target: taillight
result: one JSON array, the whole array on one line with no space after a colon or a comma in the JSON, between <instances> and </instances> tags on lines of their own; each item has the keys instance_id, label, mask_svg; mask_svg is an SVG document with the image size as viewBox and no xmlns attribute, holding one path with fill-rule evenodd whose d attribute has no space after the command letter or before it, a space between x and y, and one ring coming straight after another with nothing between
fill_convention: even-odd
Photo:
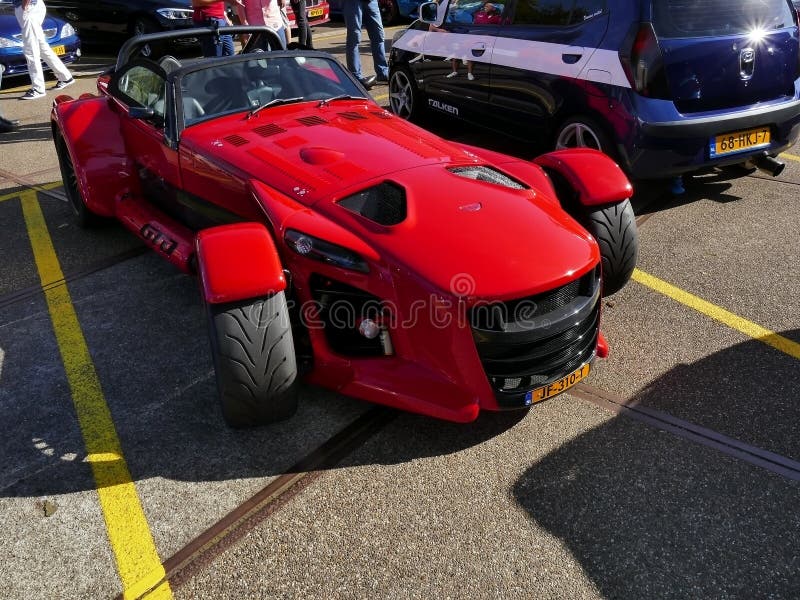
<instances>
[{"instance_id":1,"label":"taillight","mask_svg":"<svg viewBox=\"0 0 800 600\"><path fill-rule=\"evenodd\" d=\"M628 49L620 51L620 59L627 77L633 89L641 95L653 98L669 99L670 97L668 85L664 71L662 54L653 28L650 23L641 23L638 28L629 34L628 39L633 40L622 46Z\"/></svg>"}]
</instances>

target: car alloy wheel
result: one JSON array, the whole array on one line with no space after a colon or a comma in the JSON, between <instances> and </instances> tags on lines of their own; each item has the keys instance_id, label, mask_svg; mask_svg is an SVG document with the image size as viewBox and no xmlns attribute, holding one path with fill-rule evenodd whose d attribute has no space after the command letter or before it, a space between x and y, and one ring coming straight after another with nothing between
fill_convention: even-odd
<instances>
[{"instance_id":1,"label":"car alloy wheel","mask_svg":"<svg viewBox=\"0 0 800 600\"><path fill-rule=\"evenodd\" d=\"M403 70L396 70L391 75L389 85L389 104L392 112L403 119L410 120L415 116L415 99L416 89L407 71Z\"/></svg>"}]
</instances>

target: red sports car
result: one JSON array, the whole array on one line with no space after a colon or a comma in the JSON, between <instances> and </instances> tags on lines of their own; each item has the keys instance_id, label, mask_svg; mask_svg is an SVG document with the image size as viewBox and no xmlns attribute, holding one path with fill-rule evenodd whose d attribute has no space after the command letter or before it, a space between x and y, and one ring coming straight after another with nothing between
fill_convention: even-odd
<instances>
[{"instance_id":1,"label":"red sports car","mask_svg":"<svg viewBox=\"0 0 800 600\"><path fill-rule=\"evenodd\" d=\"M100 217L114 217L182 271L198 274L207 313L222 412L229 425L238 427L285 418L296 409L298 377L358 398L453 421L469 422L484 410L520 409L564 391L588 375L594 359L609 351L599 329L602 296L622 288L634 268L638 243L628 180L614 162L601 153L586 149L561 150L528 161L447 141L389 113L373 101L357 80L330 55L314 51L262 51L180 63L170 56L157 63L138 57L137 49L155 36L140 36L123 45L115 69L98 80L98 95L58 96L52 111L52 130L66 190L77 218L85 226ZM275 35L268 30L249 28L262 41Z\"/></svg>"}]
</instances>

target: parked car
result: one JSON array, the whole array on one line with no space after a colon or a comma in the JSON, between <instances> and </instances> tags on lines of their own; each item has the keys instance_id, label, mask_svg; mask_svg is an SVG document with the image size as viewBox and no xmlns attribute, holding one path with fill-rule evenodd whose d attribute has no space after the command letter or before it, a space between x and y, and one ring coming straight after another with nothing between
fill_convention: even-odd
<instances>
[{"instance_id":1,"label":"parked car","mask_svg":"<svg viewBox=\"0 0 800 600\"><path fill-rule=\"evenodd\" d=\"M114 70L98 79L99 96L58 97L52 111L52 130L66 192L77 219L84 225L101 216L116 218L166 260L188 273L197 273L208 314L211 343L223 415L233 427L288 417L297 404L298 364L305 365L306 380L358 398L453 421L472 421L481 410L523 408L564 391L588 375L594 358L608 353L599 328L601 297L623 287L634 268L638 242L627 177L608 157L592 149L567 149L527 161L447 141L393 115L376 104L354 76L329 54L315 51L262 51L181 63L170 56L157 63L130 59L155 35L131 39L121 48ZM271 29L238 27L236 31L253 31L280 47Z\"/></svg>"},{"instance_id":2,"label":"parked car","mask_svg":"<svg viewBox=\"0 0 800 600\"><path fill-rule=\"evenodd\" d=\"M390 53L390 106L394 113L409 119L428 109L552 148L587 146L607 152L634 178L674 176L710 167L744 163L754 164L777 176L784 166L773 158L796 141L800 132L800 57L798 51L798 17L788 0L551 0L501 0L495 1L443 0L442 4L428 3L421 7L422 19L395 38ZM481 11L488 4L496 15L489 21Z\"/></svg>"},{"instance_id":3,"label":"parked car","mask_svg":"<svg viewBox=\"0 0 800 600\"><path fill-rule=\"evenodd\" d=\"M19 75L28 75L28 70L26 60L23 54L21 31L12 7L11 3L0 3L0 68L4 77ZM81 46L80 39L71 25L48 15L42 25L48 44L64 63L68 64L77 61L81 55ZM43 63L46 70L50 68Z\"/></svg>"},{"instance_id":4,"label":"parked car","mask_svg":"<svg viewBox=\"0 0 800 600\"><path fill-rule=\"evenodd\" d=\"M395 24L401 19L416 18L417 10L420 4L420 0L378 0L379 9L381 14L383 25L387 26ZM342 8L343 0L328 0L330 4L330 13L332 18L343 18Z\"/></svg>"},{"instance_id":5,"label":"parked car","mask_svg":"<svg viewBox=\"0 0 800 600\"><path fill-rule=\"evenodd\" d=\"M191 0L47 0L48 13L60 17L73 25L84 40L101 41L114 41L142 34L193 28ZM143 56L160 56L165 50L164 46L143 46ZM175 38L171 44L190 46L196 44L196 40L191 38Z\"/></svg>"}]
</instances>

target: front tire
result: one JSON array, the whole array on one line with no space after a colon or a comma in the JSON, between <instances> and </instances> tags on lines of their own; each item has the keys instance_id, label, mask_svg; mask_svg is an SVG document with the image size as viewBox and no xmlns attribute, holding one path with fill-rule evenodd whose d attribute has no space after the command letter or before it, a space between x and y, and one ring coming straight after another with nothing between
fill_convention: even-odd
<instances>
[{"instance_id":1,"label":"front tire","mask_svg":"<svg viewBox=\"0 0 800 600\"><path fill-rule=\"evenodd\" d=\"M404 119L411 121L417 121L422 113L421 96L410 70L404 67L401 67L391 73L389 84L389 104L391 112Z\"/></svg>"},{"instance_id":2,"label":"front tire","mask_svg":"<svg viewBox=\"0 0 800 600\"><path fill-rule=\"evenodd\" d=\"M80 227L87 228L97 224L100 218L89 209L84 200L75 170L74 165L63 137L60 132L54 132L54 138L64 189L70 206L77 222Z\"/></svg>"},{"instance_id":3,"label":"front tire","mask_svg":"<svg viewBox=\"0 0 800 600\"><path fill-rule=\"evenodd\" d=\"M268 297L221 305L207 305L212 352L216 374L218 393L224 419L231 427L240 428L273 422L289 418L296 412L298 392L297 367L285 293L280 292Z\"/></svg>"},{"instance_id":4,"label":"front tire","mask_svg":"<svg viewBox=\"0 0 800 600\"><path fill-rule=\"evenodd\" d=\"M134 19L130 27L131 33L134 36L143 35L162 31L157 22L150 18L141 16ZM146 44L140 50L140 54L146 58L155 59L163 55L164 46L161 44Z\"/></svg>"},{"instance_id":5,"label":"front tire","mask_svg":"<svg viewBox=\"0 0 800 600\"><path fill-rule=\"evenodd\" d=\"M609 296L622 289L629 280L637 263L639 241L634 212L629 200L604 207L587 207L578 219L597 241L601 251L603 292L603 296Z\"/></svg>"}]
</instances>

